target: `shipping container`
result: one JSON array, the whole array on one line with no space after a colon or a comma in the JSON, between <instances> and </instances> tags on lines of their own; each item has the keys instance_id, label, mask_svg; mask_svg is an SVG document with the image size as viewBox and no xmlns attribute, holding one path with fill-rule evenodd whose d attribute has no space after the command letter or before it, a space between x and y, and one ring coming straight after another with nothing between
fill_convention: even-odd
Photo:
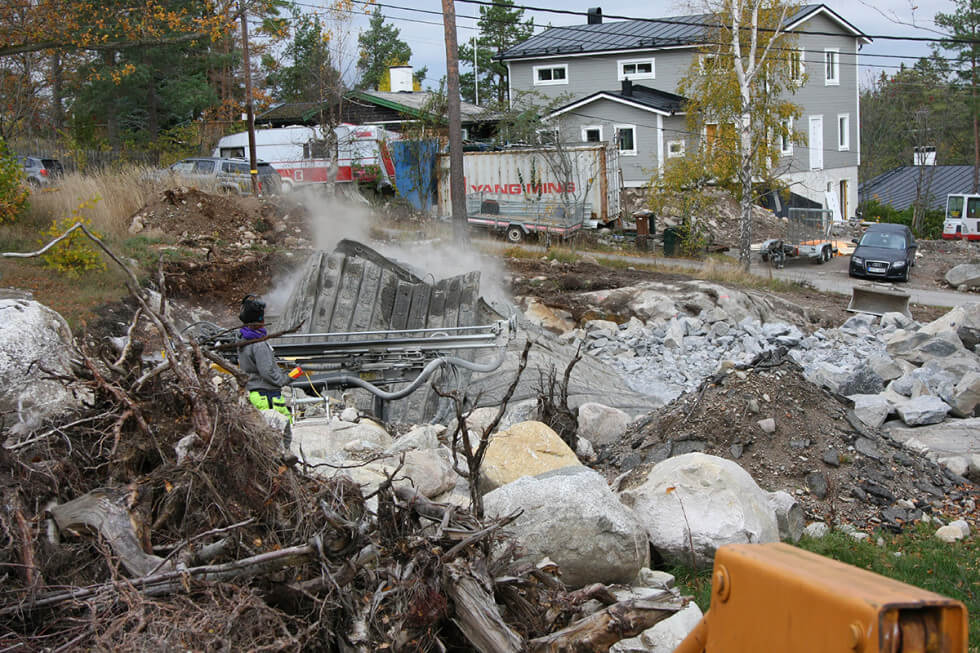
<instances>
[{"instance_id":1,"label":"shipping container","mask_svg":"<svg viewBox=\"0 0 980 653\"><path fill-rule=\"evenodd\" d=\"M466 152L463 157L464 179L468 205L477 205L490 201L512 206L525 204L529 215L539 215L556 207L584 207L586 227L608 224L620 217L620 193L618 152L613 145L582 144L485 152ZM438 158L438 211L441 216L451 215L449 155L443 152Z\"/></svg>"}]
</instances>

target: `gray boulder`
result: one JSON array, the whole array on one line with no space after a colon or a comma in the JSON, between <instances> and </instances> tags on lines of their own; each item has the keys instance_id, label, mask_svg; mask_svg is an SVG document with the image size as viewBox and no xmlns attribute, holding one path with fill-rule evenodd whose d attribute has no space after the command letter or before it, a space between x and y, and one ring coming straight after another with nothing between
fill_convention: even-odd
<instances>
[{"instance_id":1,"label":"gray boulder","mask_svg":"<svg viewBox=\"0 0 980 653\"><path fill-rule=\"evenodd\" d=\"M954 288L964 285L968 288L980 287L980 264L964 263L955 266L948 271L945 276L945 280Z\"/></svg>"},{"instance_id":2,"label":"gray boulder","mask_svg":"<svg viewBox=\"0 0 980 653\"><path fill-rule=\"evenodd\" d=\"M938 424L912 428L893 423L887 425L890 436L912 450L925 453L929 458L937 461L961 458L967 465L967 472L963 475L980 481L980 418L948 420Z\"/></svg>"},{"instance_id":3,"label":"gray boulder","mask_svg":"<svg viewBox=\"0 0 980 653\"><path fill-rule=\"evenodd\" d=\"M885 354L876 354L868 357L868 364L874 372L886 382L896 379L902 376L904 372L903 368L892 358Z\"/></svg>"},{"instance_id":4,"label":"gray boulder","mask_svg":"<svg viewBox=\"0 0 980 653\"><path fill-rule=\"evenodd\" d=\"M873 428L879 427L886 419L891 409L889 402L885 397L879 394L855 394L847 397L854 403L854 413L863 423Z\"/></svg>"},{"instance_id":5,"label":"gray boulder","mask_svg":"<svg viewBox=\"0 0 980 653\"><path fill-rule=\"evenodd\" d=\"M805 515L803 509L792 495L784 491L768 492L768 503L775 513L780 541L798 542L802 535L805 523Z\"/></svg>"},{"instance_id":6,"label":"gray boulder","mask_svg":"<svg viewBox=\"0 0 980 653\"><path fill-rule=\"evenodd\" d=\"M66 413L79 405L78 400L60 382L44 379L47 373L71 375L71 332L65 320L53 310L17 292L13 298L6 293L0 296L0 387L4 388L0 396L0 412L11 435L18 436L34 431L46 420Z\"/></svg>"},{"instance_id":7,"label":"gray boulder","mask_svg":"<svg viewBox=\"0 0 980 653\"><path fill-rule=\"evenodd\" d=\"M952 414L958 417L973 417L980 406L980 372L968 372L956 383L948 397Z\"/></svg>"},{"instance_id":8,"label":"gray boulder","mask_svg":"<svg viewBox=\"0 0 980 653\"><path fill-rule=\"evenodd\" d=\"M619 442L622 438L630 421L629 415L623 411L593 402L587 402L579 406L577 419L578 423L577 435L596 445L606 445Z\"/></svg>"},{"instance_id":9,"label":"gray boulder","mask_svg":"<svg viewBox=\"0 0 980 653\"><path fill-rule=\"evenodd\" d=\"M584 467L569 467L533 477L524 477L490 492L483 497L487 515L504 516L521 509L524 513L508 527L522 548L525 558L533 563L547 556L560 566L563 582L572 587L579 587L592 583L630 583L649 562L649 551L646 533L632 512L619 502L601 475Z\"/></svg>"},{"instance_id":10,"label":"gray boulder","mask_svg":"<svg viewBox=\"0 0 980 653\"><path fill-rule=\"evenodd\" d=\"M330 460L358 453L371 454L382 451L392 445L394 441L384 428L371 420L363 419L357 423L345 422L337 419L318 418L297 421L292 427L292 436L290 447L294 454L308 461L312 459Z\"/></svg>"},{"instance_id":11,"label":"gray boulder","mask_svg":"<svg viewBox=\"0 0 980 653\"><path fill-rule=\"evenodd\" d=\"M805 378L816 385L824 387L835 393L843 395L864 394L875 394L881 392L884 388L884 380L879 376L875 372L867 362L863 361L852 367L841 367L822 360L803 369Z\"/></svg>"},{"instance_id":12,"label":"gray boulder","mask_svg":"<svg viewBox=\"0 0 980 653\"><path fill-rule=\"evenodd\" d=\"M625 479L620 489L620 499L634 511L646 530L655 549L670 563L691 565L692 555L697 567L710 568L716 548L725 544L748 542L777 542L779 534L775 513L769 504L768 496L744 469L732 461L702 453L691 453L668 459L647 470L645 474L636 474Z\"/></svg>"},{"instance_id":13,"label":"gray boulder","mask_svg":"<svg viewBox=\"0 0 980 653\"><path fill-rule=\"evenodd\" d=\"M921 395L896 406L896 411L903 422L910 426L936 424L942 422L950 410L950 406L938 397L931 395Z\"/></svg>"}]
</instances>

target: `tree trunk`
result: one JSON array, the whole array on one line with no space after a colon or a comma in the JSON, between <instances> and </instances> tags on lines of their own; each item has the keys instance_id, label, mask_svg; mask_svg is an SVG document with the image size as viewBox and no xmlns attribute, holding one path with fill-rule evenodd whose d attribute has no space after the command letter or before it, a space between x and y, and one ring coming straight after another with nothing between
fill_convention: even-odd
<instances>
[{"instance_id":1,"label":"tree trunk","mask_svg":"<svg viewBox=\"0 0 980 653\"><path fill-rule=\"evenodd\" d=\"M63 86L63 71L61 63L60 51L53 51L51 55L51 67L52 123L56 133L64 129Z\"/></svg>"},{"instance_id":2,"label":"tree trunk","mask_svg":"<svg viewBox=\"0 0 980 653\"><path fill-rule=\"evenodd\" d=\"M739 178L741 189L740 218L739 261L743 270L748 271L750 266L752 227L751 221L752 211L752 152L751 117L747 114L743 114L740 121L739 150L740 163L739 172Z\"/></svg>"}]
</instances>

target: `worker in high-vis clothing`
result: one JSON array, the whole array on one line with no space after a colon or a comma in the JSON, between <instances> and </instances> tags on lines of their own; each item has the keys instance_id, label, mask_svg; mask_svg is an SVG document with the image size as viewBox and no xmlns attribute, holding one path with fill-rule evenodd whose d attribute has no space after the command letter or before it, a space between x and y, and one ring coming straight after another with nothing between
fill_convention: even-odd
<instances>
[{"instance_id":1,"label":"worker in high-vis clothing","mask_svg":"<svg viewBox=\"0 0 980 653\"><path fill-rule=\"evenodd\" d=\"M239 368L249 376L246 386L250 403L261 411L271 409L284 415L292 421L292 417L281 395L281 388L302 374L301 368L295 367L288 374L277 366L272 348L267 339L243 345L239 351ZM267 335L264 321L266 304L257 295L248 295L242 300L239 318L243 325L238 332L243 341L257 340Z\"/></svg>"}]
</instances>

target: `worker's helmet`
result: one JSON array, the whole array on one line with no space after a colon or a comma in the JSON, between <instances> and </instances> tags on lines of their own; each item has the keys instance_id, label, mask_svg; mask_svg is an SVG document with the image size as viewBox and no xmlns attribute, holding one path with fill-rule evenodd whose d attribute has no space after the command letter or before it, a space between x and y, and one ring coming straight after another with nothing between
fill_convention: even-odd
<instances>
[{"instance_id":1,"label":"worker's helmet","mask_svg":"<svg viewBox=\"0 0 980 653\"><path fill-rule=\"evenodd\" d=\"M256 295L249 294L244 297L241 303L241 310L239 316L240 321L245 324L259 323L264 322L264 317L266 305L264 301Z\"/></svg>"}]
</instances>

